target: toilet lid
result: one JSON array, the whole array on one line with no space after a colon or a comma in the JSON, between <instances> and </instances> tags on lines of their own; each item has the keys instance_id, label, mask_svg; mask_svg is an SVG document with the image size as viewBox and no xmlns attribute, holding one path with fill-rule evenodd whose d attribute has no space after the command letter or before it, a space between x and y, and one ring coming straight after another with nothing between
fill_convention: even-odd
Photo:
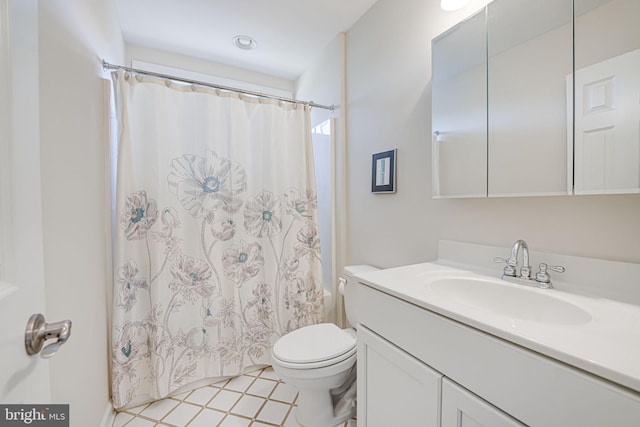
<instances>
[{"instance_id":1,"label":"toilet lid","mask_svg":"<svg viewBox=\"0 0 640 427\"><path fill-rule=\"evenodd\" d=\"M273 348L273 355L278 359L286 362L295 363L314 363L336 358L346 353L355 348L356 344L356 338L344 331L332 323L323 323L315 325L304 327L291 332L278 339Z\"/></svg>"}]
</instances>

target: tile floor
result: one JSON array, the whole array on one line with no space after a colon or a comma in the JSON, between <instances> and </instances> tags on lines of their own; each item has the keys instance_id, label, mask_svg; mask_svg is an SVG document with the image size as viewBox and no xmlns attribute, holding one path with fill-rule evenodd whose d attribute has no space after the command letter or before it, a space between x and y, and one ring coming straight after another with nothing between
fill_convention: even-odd
<instances>
[{"instance_id":1,"label":"tile floor","mask_svg":"<svg viewBox=\"0 0 640 427\"><path fill-rule=\"evenodd\" d=\"M295 388L280 381L272 368L268 367L260 370L218 383L202 387L186 393L123 411L117 414L113 427L217 427L271 427L275 426L300 427L295 418L296 404L298 393ZM356 427L356 422L354 418L340 425L340 427Z\"/></svg>"}]
</instances>

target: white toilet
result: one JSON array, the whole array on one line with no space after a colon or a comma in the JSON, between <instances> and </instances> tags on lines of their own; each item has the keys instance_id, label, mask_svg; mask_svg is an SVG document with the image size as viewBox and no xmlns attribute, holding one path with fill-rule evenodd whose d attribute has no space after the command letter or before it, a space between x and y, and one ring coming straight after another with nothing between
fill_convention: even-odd
<instances>
[{"instance_id":1,"label":"white toilet","mask_svg":"<svg viewBox=\"0 0 640 427\"><path fill-rule=\"evenodd\" d=\"M345 421L355 415L355 407L344 406L335 414L331 391L340 387L355 374L356 352L356 333L354 328L342 329L331 323L324 323L301 328L285 335L276 341L271 352L273 368L277 375L285 382L295 387L299 392L296 416L299 423L306 427L331 427ZM350 325L357 325L357 301L354 275L377 270L374 266L363 265L345 267L340 287L345 299L345 309Z\"/></svg>"}]
</instances>

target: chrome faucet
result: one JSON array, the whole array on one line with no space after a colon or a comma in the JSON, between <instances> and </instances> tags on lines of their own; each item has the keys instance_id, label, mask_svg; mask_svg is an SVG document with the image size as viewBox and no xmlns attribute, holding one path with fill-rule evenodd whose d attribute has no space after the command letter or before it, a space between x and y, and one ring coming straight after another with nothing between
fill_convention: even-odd
<instances>
[{"instance_id":1,"label":"chrome faucet","mask_svg":"<svg viewBox=\"0 0 640 427\"><path fill-rule=\"evenodd\" d=\"M514 244L511 250L511 256L507 259L495 257L493 262L506 263L503 272L503 280L505 277L518 277L527 280L531 280L531 267L529 264L529 251L528 246L524 240L517 240ZM523 265L520 270L518 276L517 266L518 268L518 255L521 249L522 250L523 256Z\"/></svg>"},{"instance_id":2,"label":"chrome faucet","mask_svg":"<svg viewBox=\"0 0 640 427\"><path fill-rule=\"evenodd\" d=\"M514 244L511 251L511 255L508 261L507 260L507 265L512 266L514 270L514 274L511 275L516 277L515 270L518 264L518 254L521 248L523 255L523 265L520 270L520 278L525 279L531 279L531 267L529 263L529 250L528 246L524 240L517 240Z\"/></svg>"},{"instance_id":3,"label":"chrome faucet","mask_svg":"<svg viewBox=\"0 0 640 427\"><path fill-rule=\"evenodd\" d=\"M502 279L512 282L532 286L536 286L542 288L552 288L551 282L547 269L561 273L565 271L564 267L560 266L549 266L545 263L540 263L540 270L536 275L534 279L531 274L531 267L529 263L529 250L528 246L524 240L517 240L512 247L510 257L506 259L498 257L494 257L494 262L504 263L506 264L503 271ZM518 256L521 250L522 252L523 265L518 272Z\"/></svg>"}]
</instances>

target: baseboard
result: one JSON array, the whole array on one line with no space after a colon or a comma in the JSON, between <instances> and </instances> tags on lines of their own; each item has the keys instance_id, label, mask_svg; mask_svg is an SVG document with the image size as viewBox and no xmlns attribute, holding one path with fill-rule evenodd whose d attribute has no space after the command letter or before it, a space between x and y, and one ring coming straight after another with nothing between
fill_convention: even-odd
<instances>
[{"instance_id":1,"label":"baseboard","mask_svg":"<svg viewBox=\"0 0 640 427\"><path fill-rule=\"evenodd\" d=\"M116 412L113 407L110 401L109 401L106 406L105 411L100 424L100 427L112 427L114 423L116 415Z\"/></svg>"}]
</instances>

